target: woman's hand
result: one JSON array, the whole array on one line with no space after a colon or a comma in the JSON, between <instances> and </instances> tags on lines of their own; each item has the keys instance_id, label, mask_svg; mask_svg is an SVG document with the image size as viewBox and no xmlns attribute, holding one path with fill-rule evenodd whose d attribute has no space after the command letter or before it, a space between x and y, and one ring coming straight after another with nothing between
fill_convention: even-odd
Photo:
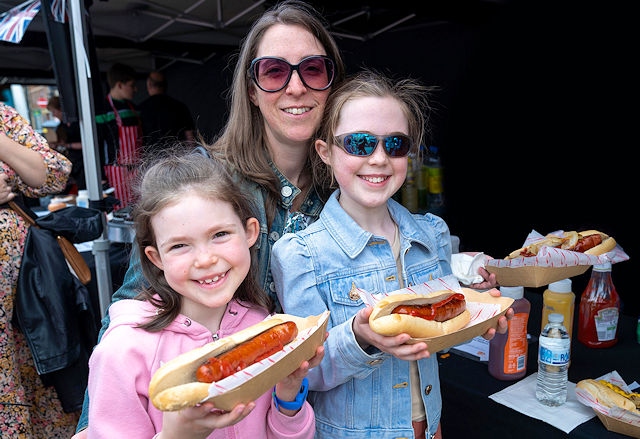
<instances>
[{"instance_id":1,"label":"woman's hand","mask_svg":"<svg viewBox=\"0 0 640 439\"><path fill-rule=\"evenodd\" d=\"M483 267L478 267L478 274L482 275L483 281L479 283L470 284L469 287L470 288L478 290L485 290L498 287L498 285L495 273L490 273Z\"/></svg>"},{"instance_id":2,"label":"woman's hand","mask_svg":"<svg viewBox=\"0 0 640 439\"><path fill-rule=\"evenodd\" d=\"M485 290L497 287L498 285L496 275L488 272L483 266L479 266L477 271L479 275L483 278L482 282L475 283L467 285L470 288L478 290ZM474 257L481 252L462 252L460 253ZM485 264L489 260L494 258L488 255L484 255L483 259Z\"/></svg>"},{"instance_id":3,"label":"woman's hand","mask_svg":"<svg viewBox=\"0 0 640 439\"><path fill-rule=\"evenodd\" d=\"M4 173L0 171L0 205L12 200L15 196L15 193L12 192L12 188L7 182L8 176Z\"/></svg>"}]
</instances>

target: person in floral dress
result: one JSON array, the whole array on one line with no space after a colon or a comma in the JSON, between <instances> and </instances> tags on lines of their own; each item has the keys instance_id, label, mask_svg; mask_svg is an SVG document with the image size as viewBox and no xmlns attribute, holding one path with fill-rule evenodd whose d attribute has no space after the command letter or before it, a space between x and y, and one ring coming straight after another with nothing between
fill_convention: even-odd
<instances>
[{"instance_id":1,"label":"person in floral dress","mask_svg":"<svg viewBox=\"0 0 640 439\"><path fill-rule=\"evenodd\" d=\"M61 154L50 148L44 138L12 107L0 102L0 409L0 436L4 439L44 439L68 438L73 435L80 412L65 413L54 388L43 384L36 371L34 361L24 336L12 323L17 282L28 226L20 215L12 210L6 203L20 194L34 198L42 197L60 192L64 189L71 170L71 162Z\"/></svg>"}]
</instances>

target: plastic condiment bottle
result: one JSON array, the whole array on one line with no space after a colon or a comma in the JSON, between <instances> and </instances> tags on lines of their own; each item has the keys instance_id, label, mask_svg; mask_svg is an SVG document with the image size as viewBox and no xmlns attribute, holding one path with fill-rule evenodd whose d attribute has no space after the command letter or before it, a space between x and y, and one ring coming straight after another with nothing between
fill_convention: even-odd
<instances>
[{"instance_id":1,"label":"plastic condiment bottle","mask_svg":"<svg viewBox=\"0 0 640 439\"><path fill-rule=\"evenodd\" d=\"M444 203L443 182L443 170L440 155L437 146L431 145L428 149L427 166L428 178L428 182L427 186L428 190L427 201L427 207L428 211L437 215L442 215L445 209Z\"/></svg>"},{"instance_id":2,"label":"plastic condiment bottle","mask_svg":"<svg viewBox=\"0 0 640 439\"><path fill-rule=\"evenodd\" d=\"M579 308L578 333L578 340L585 345L592 348L605 348L615 345L618 340L618 322L620 311L620 298L612 281L611 272L611 262L593 266L590 279L581 297Z\"/></svg>"},{"instance_id":3,"label":"plastic condiment bottle","mask_svg":"<svg viewBox=\"0 0 640 439\"><path fill-rule=\"evenodd\" d=\"M89 197L88 190L79 190L76 199L76 205L79 207L89 208Z\"/></svg>"},{"instance_id":4,"label":"plastic condiment bottle","mask_svg":"<svg viewBox=\"0 0 640 439\"><path fill-rule=\"evenodd\" d=\"M550 284L543 294L543 300L541 326L541 332L548 322L548 316L552 313L561 313L564 317L564 324L571 339L572 336L572 328L574 319L575 295L571 290L572 284L571 279L564 279Z\"/></svg>"},{"instance_id":5,"label":"plastic condiment bottle","mask_svg":"<svg viewBox=\"0 0 640 439\"><path fill-rule=\"evenodd\" d=\"M500 380L515 380L524 377L526 373L528 348L527 335L527 327L530 310L530 302L524 296L524 290L523 286L509 287L502 286L500 290L502 296L514 298L512 306L514 313L513 319L509 320L507 332L503 334L496 333L490 344L488 370L493 377Z\"/></svg>"},{"instance_id":6,"label":"plastic condiment bottle","mask_svg":"<svg viewBox=\"0 0 640 439\"><path fill-rule=\"evenodd\" d=\"M418 189L416 183L414 168L415 158L410 156L408 159L408 164L406 178L401 188L401 193L402 203L411 213L417 213L419 205L418 202Z\"/></svg>"}]
</instances>

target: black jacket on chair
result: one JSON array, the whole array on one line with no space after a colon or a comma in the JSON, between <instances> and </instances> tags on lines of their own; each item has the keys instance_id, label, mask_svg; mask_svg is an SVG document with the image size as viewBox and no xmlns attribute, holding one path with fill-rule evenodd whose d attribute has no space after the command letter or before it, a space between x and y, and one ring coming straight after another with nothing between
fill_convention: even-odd
<instances>
[{"instance_id":1,"label":"black jacket on chair","mask_svg":"<svg viewBox=\"0 0 640 439\"><path fill-rule=\"evenodd\" d=\"M25 244L17 290L14 316L29 345L37 371L45 384L54 386L66 413L81 409L88 378L88 358L96 342L98 330L90 303L89 293L86 287L71 273L53 232L42 228L30 227Z\"/></svg>"}]
</instances>

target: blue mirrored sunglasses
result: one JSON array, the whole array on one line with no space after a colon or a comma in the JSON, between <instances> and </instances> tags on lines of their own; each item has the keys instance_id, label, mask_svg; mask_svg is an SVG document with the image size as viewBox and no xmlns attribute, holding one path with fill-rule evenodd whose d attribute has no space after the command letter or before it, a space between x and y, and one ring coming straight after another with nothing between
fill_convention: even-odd
<instances>
[{"instance_id":1,"label":"blue mirrored sunglasses","mask_svg":"<svg viewBox=\"0 0 640 439\"><path fill-rule=\"evenodd\" d=\"M400 134L396 135L380 136L368 133L357 132L353 133L343 134L335 137L336 144L343 148L348 154L356 156L370 156L375 150L380 140L388 157L406 157L411 150L412 142L408 136Z\"/></svg>"}]
</instances>

